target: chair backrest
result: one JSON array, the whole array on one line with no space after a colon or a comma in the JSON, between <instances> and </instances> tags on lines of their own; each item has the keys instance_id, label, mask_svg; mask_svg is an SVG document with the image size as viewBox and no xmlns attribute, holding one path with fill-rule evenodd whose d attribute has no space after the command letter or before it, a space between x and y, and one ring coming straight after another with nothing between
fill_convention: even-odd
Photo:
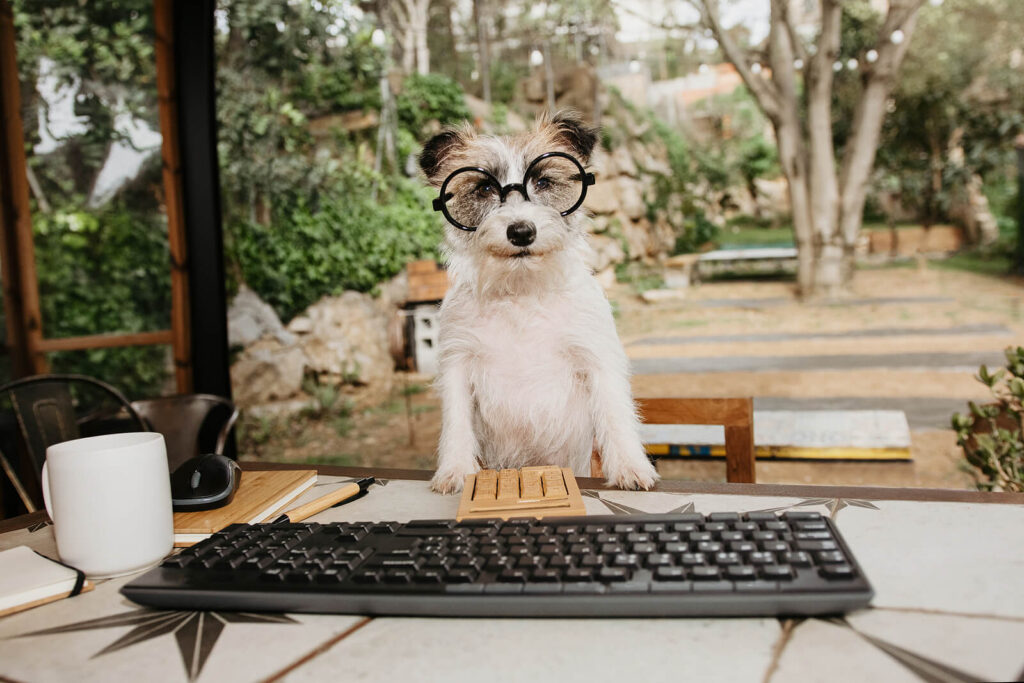
<instances>
[{"instance_id":1,"label":"chair backrest","mask_svg":"<svg viewBox=\"0 0 1024 683\"><path fill-rule=\"evenodd\" d=\"M753 400L748 398L641 398L636 400L639 415L643 422L649 424L720 425L724 426L727 472L727 481L737 483L756 483L753 431ZM602 477L599 452L592 455L591 476Z\"/></svg>"},{"instance_id":2,"label":"chair backrest","mask_svg":"<svg viewBox=\"0 0 1024 683\"><path fill-rule=\"evenodd\" d=\"M167 447L169 468L172 472L182 463L190 458L203 453L214 453L223 454L227 438L239 415L238 411L231 401L219 396L207 394L186 394L133 401L132 405L152 429L164 435Z\"/></svg>"},{"instance_id":3,"label":"chair backrest","mask_svg":"<svg viewBox=\"0 0 1024 683\"><path fill-rule=\"evenodd\" d=\"M38 504L41 499L39 479L49 445L77 438L83 434L83 425L103 415L113 415L121 411L128 411L128 429L145 430L145 425L126 397L113 386L89 376L73 374L50 374L27 377L0 385L0 398L9 397L13 421L2 420L7 432L0 439L8 454L20 454L13 463L4 456L4 472L11 480L27 508L32 509L32 503L25 499L24 491Z\"/></svg>"}]
</instances>

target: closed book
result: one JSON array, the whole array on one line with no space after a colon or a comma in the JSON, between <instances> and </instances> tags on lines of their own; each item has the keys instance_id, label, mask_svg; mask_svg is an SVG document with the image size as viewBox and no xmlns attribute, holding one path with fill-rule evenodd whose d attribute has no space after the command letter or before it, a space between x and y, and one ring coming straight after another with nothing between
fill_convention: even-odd
<instances>
[{"instance_id":1,"label":"closed book","mask_svg":"<svg viewBox=\"0 0 1024 683\"><path fill-rule=\"evenodd\" d=\"M253 524L272 519L287 505L315 483L317 476L315 470L244 470L238 488L233 499L228 505L211 510L174 513L174 546L179 547L191 546L229 525L237 523Z\"/></svg>"},{"instance_id":2,"label":"closed book","mask_svg":"<svg viewBox=\"0 0 1024 683\"><path fill-rule=\"evenodd\" d=\"M0 617L70 596L79 579L79 572L37 553L26 546L18 546L0 552ZM80 591L92 590L93 585L85 580Z\"/></svg>"}]
</instances>

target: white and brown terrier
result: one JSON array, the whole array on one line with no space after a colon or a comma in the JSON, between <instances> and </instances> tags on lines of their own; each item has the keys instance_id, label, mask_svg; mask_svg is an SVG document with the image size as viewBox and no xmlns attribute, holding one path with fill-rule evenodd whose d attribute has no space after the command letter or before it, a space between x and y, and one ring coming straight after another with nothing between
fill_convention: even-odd
<instances>
[{"instance_id":1,"label":"white and brown terrier","mask_svg":"<svg viewBox=\"0 0 1024 683\"><path fill-rule=\"evenodd\" d=\"M480 135L467 128L442 132L427 143L420 158L421 168L440 193L433 206L447 218L445 247L451 286L440 308L438 388L442 402L442 430L433 489L446 494L461 490L465 476L485 467L499 469L538 465L568 466L578 475L588 474L592 447L599 449L608 484L624 488L650 488L658 477L641 444L635 407L631 396L628 362L616 332L611 308L587 263L588 244L581 205L594 176L584 170L597 141L597 132L569 113L539 119L533 131L513 137Z\"/></svg>"}]
</instances>

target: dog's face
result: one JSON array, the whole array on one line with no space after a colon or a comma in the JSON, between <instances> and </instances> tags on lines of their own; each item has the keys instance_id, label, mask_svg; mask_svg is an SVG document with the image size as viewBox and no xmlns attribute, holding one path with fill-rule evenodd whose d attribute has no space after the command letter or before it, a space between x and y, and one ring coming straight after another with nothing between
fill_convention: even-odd
<instances>
[{"instance_id":1,"label":"dog's face","mask_svg":"<svg viewBox=\"0 0 1024 683\"><path fill-rule=\"evenodd\" d=\"M441 198L447 217L462 225L461 229L449 223L446 229L449 249L474 259L482 266L487 263L505 270L534 269L549 257L565 250L585 219L578 207L586 188L586 167L597 140L596 132L571 115L561 114L549 119L542 118L533 131L514 137L481 136L468 129L443 132L428 142L420 158L421 166L432 186L442 189Z\"/></svg>"}]
</instances>

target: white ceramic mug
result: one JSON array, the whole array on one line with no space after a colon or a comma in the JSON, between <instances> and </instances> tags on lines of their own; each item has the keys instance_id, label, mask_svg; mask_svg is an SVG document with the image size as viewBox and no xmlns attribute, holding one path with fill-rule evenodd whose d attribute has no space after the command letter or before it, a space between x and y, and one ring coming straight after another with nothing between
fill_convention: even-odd
<instances>
[{"instance_id":1,"label":"white ceramic mug","mask_svg":"<svg viewBox=\"0 0 1024 683\"><path fill-rule=\"evenodd\" d=\"M42 490L46 508L53 521L58 552L62 561L79 569L91 578L106 578L132 573L153 566L169 553L173 545L173 522L169 472L164 439L161 434L152 432L134 432L82 438L52 445L48 449L42 472Z\"/></svg>"}]
</instances>

